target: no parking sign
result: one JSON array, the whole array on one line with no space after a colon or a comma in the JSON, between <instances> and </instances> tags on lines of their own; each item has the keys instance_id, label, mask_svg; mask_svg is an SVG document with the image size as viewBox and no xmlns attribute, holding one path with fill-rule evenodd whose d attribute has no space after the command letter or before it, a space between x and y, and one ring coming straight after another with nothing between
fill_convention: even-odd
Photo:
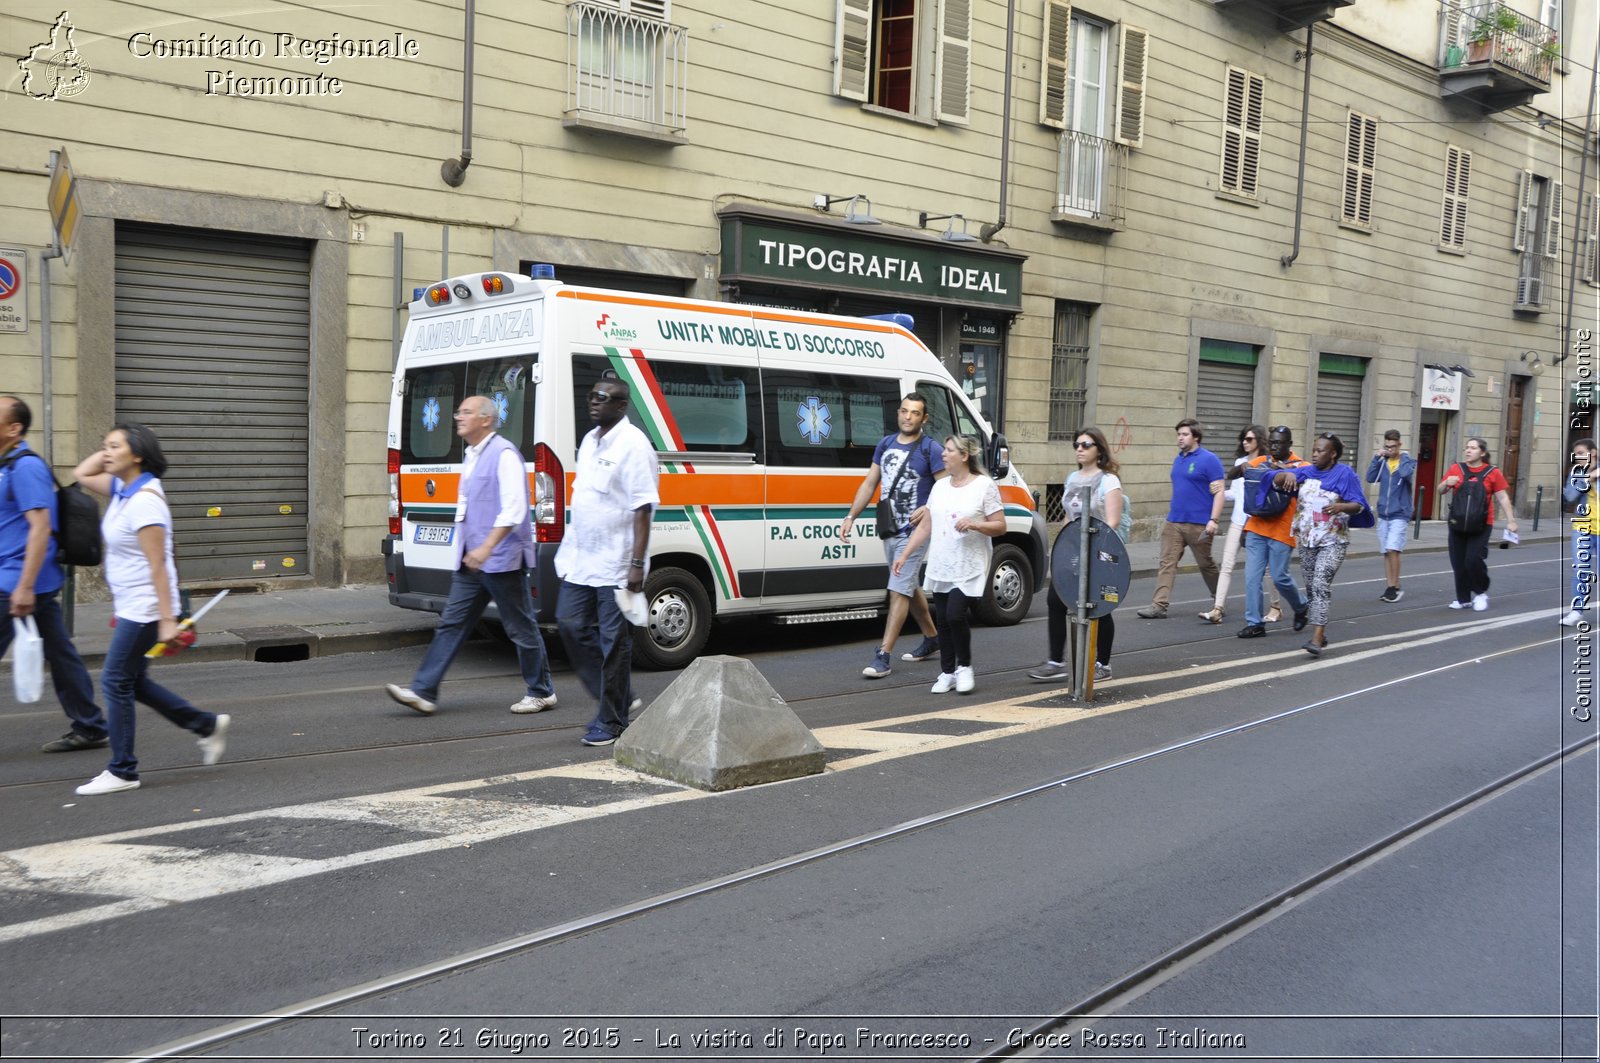
<instances>
[{"instance_id":1,"label":"no parking sign","mask_svg":"<svg viewBox=\"0 0 1600 1063\"><path fill-rule=\"evenodd\" d=\"M24 249L0 247L0 331L11 332L28 332L26 275L27 253Z\"/></svg>"}]
</instances>

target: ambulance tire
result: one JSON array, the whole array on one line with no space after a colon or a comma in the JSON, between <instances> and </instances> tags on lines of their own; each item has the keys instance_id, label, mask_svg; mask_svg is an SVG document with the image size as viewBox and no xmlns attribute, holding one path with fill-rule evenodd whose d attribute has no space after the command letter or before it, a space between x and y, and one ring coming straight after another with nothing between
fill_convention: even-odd
<instances>
[{"instance_id":1,"label":"ambulance tire","mask_svg":"<svg viewBox=\"0 0 1600 1063\"><path fill-rule=\"evenodd\" d=\"M1025 618L1031 606L1034 584L1033 567L1024 551L1013 544L1001 544L994 548L986 594L976 603L975 612L981 622L989 626L1008 626L1016 624Z\"/></svg>"},{"instance_id":2,"label":"ambulance tire","mask_svg":"<svg viewBox=\"0 0 1600 1063\"><path fill-rule=\"evenodd\" d=\"M651 571L644 588L649 618L644 628L633 630L634 659L642 667L655 670L672 670L684 668L701 654L708 640L712 617L710 601L705 588L690 572L672 566Z\"/></svg>"}]
</instances>

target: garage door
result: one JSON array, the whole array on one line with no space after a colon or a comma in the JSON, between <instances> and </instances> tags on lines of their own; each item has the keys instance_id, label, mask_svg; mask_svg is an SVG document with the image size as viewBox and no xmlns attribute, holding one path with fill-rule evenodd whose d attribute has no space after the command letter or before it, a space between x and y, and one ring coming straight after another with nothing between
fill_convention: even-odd
<instances>
[{"instance_id":1,"label":"garage door","mask_svg":"<svg viewBox=\"0 0 1600 1063\"><path fill-rule=\"evenodd\" d=\"M1319 359L1316 406L1317 431L1337 434L1344 445L1342 461L1353 466L1363 455L1360 431L1362 396L1367 363L1365 359L1342 355L1322 354Z\"/></svg>"},{"instance_id":2,"label":"garage door","mask_svg":"<svg viewBox=\"0 0 1600 1063\"><path fill-rule=\"evenodd\" d=\"M164 480L173 512L179 575L185 581L307 575L309 300L309 246L306 242L182 229L118 225L115 272L115 404L117 419L144 422L159 435L171 467Z\"/></svg>"},{"instance_id":3,"label":"garage door","mask_svg":"<svg viewBox=\"0 0 1600 1063\"><path fill-rule=\"evenodd\" d=\"M1204 446L1230 462L1240 434L1253 420L1255 375L1259 357L1259 349L1250 344L1202 339L1196 393L1196 416L1205 428Z\"/></svg>"}]
</instances>

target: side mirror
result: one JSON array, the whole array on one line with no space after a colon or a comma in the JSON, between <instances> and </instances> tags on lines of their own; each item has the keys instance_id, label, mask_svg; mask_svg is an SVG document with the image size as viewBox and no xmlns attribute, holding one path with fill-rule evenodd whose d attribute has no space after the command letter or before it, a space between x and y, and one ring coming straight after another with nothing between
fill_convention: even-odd
<instances>
[{"instance_id":1,"label":"side mirror","mask_svg":"<svg viewBox=\"0 0 1600 1063\"><path fill-rule=\"evenodd\" d=\"M990 442L988 462L991 474L995 479L1002 479L1009 475L1010 469L1010 459L1008 442L1003 434L996 433Z\"/></svg>"}]
</instances>

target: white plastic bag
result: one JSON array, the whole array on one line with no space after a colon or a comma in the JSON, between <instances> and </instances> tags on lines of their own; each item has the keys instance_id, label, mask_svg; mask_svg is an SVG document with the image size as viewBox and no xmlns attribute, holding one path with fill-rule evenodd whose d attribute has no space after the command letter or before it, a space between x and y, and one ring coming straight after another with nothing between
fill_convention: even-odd
<instances>
[{"instance_id":1,"label":"white plastic bag","mask_svg":"<svg viewBox=\"0 0 1600 1063\"><path fill-rule=\"evenodd\" d=\"M642 592L633 592L624 587L617 587L614 592L616 602L619 610L627 621L633 626L644 626L648 619L648 604Z\"/></svg>"},{"instance_id":2,"label":"white plastic bag","mask_svg":"<svg viewBox=\"0 0 1600 1063\"><path fill-rule=\"evenodd\" d=\"M12 646L12 666L16 700L21 703L36 703L42 698L44 656L42 642L34 617L13 618L14 636Z\"/></svg>"}]
</instances>

